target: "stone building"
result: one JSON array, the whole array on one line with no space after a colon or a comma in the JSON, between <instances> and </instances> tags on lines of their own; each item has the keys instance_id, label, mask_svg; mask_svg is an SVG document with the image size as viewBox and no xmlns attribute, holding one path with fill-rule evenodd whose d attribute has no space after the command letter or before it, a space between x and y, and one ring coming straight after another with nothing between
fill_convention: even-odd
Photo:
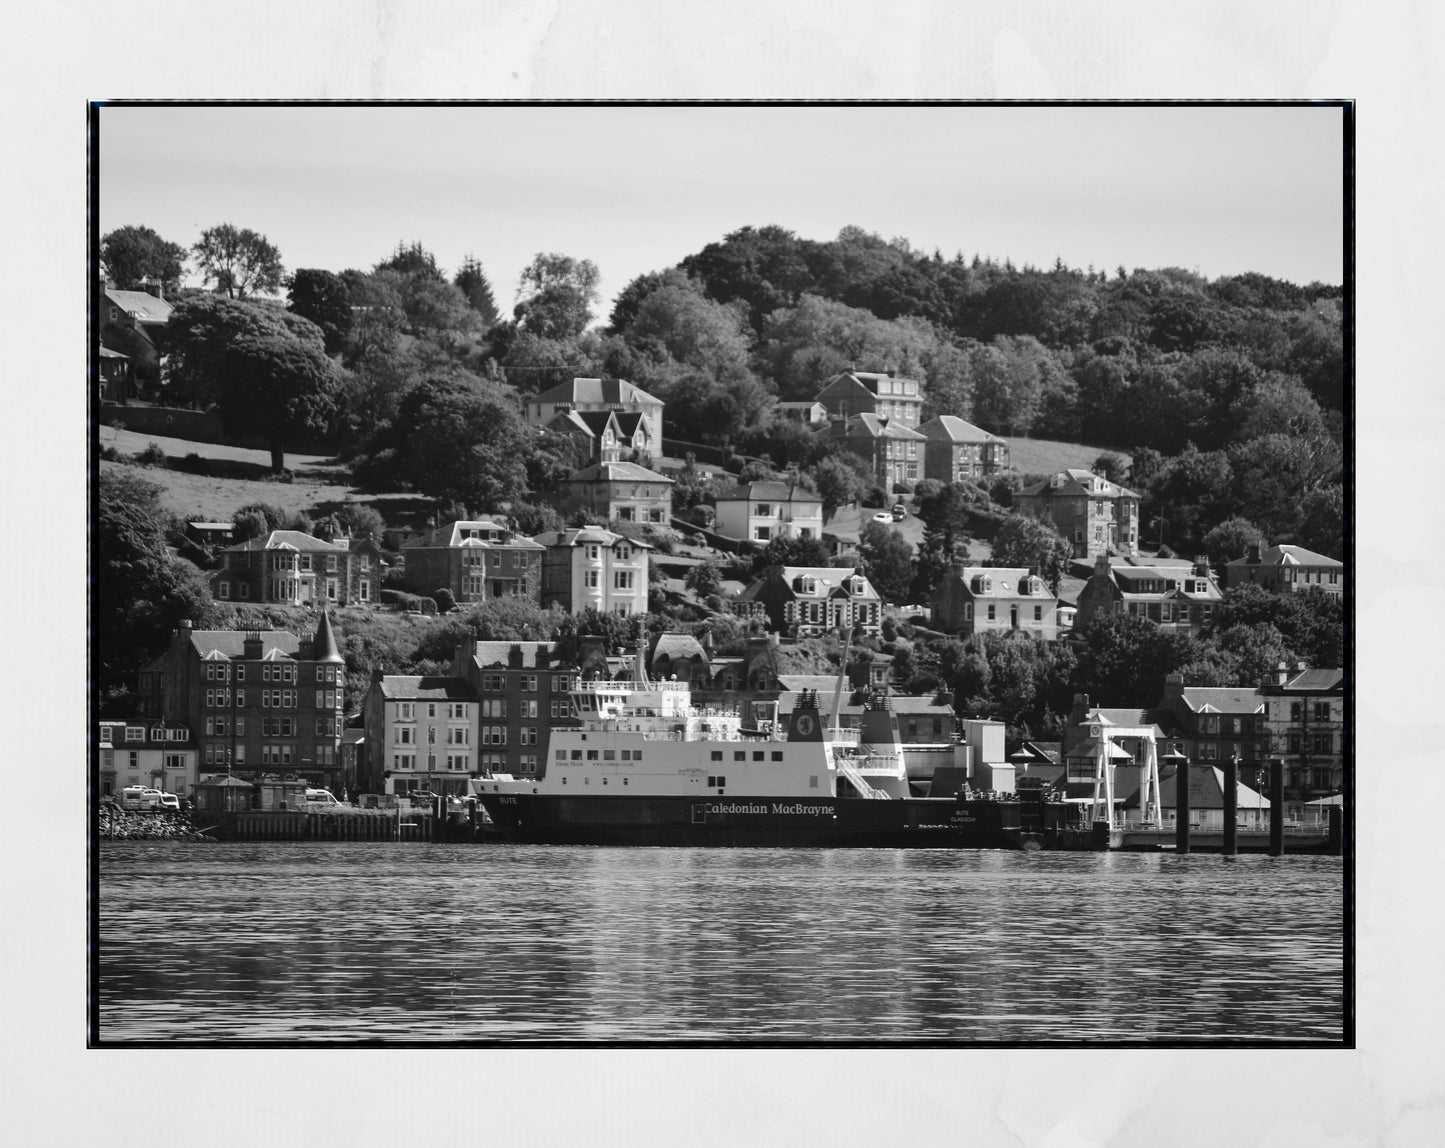
<instances>
[{"instance_id":1,"label":"stone building","mask_svg":"<svg viewBox=\"0 0 1445 1148\"><path fill-rule=\"evenodd\" d=\"M546 547L512 530L503 519L460 520L434 529L403 546L406 585L417 594L432 594L445 587L458 603L475 603L502 597L522 597L536 604L541 602L542 562Z\"/></svg>"},{"instance_id":2,"label":"stone building","mask_svg":"<svg viewBox=\"0 0 1445 1148\"><path fill-rule=\"evenodd\" d=\"M1075 557L1092 558L1102 554L1138 555L1140 496L1135 492L1083 469L1065 469L1014 494L1013 503L1017 510L1052 522L1063 536L1073 544Z\"/></svg>"}]
</instances>

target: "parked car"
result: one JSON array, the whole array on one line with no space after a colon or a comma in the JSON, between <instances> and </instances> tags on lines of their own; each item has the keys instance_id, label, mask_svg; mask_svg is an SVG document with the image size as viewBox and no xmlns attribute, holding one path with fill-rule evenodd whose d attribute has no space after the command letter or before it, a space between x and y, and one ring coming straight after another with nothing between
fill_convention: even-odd
<instances>
[{"instance_id":1,"label":"parked car","mask_svg":"<svg viewBox=\"0 0 1445 1148\"><path fill-rule=\"evenodd\" d=\"M894 520L892 515L887 511L879 511L872 516L873 522L888 523Z\"/></svg>"},{"instance_id":2,"label":"parked car","mask_svg":"<svg viewBox=\"0 0 1445 1148\"><path fill-rule=\"evenodd\" d=\"M891 512L892 519L895 521L900 521L908 517L908 511L905 505L900 502L893 506Z\"/></svg>"}]
</instances>

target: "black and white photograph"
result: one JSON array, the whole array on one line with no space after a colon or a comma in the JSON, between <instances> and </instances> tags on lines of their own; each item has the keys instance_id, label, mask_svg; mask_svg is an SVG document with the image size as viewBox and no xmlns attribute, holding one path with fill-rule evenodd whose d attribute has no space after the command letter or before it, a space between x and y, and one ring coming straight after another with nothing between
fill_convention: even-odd
<instances>
[{"instance_id":1,"label":"black and white photograph","mask_svg":"<svg viewBox=\"0 0 1445 1148\"><path fill-rule=\"evenodd\" d=\"M1178 105L95 105L93 684L96 1044L1240 1045L1343 1047L1354 1040L1347 900L1351 847L1349 202L1353 106L1337 102Z\"/></svg>"}]
</instances>

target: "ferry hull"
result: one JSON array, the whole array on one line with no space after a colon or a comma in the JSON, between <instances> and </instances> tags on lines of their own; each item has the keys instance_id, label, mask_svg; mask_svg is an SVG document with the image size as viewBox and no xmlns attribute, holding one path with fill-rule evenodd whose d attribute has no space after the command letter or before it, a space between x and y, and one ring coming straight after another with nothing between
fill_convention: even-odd
<instances>
[{"instance_id":1,"label":"ferry hull","mask_svg":"<svg viewBox=\"0 0 1445 1148\"><path fill-rule=\"evenodd\" d=\"M889 800L753 797L606 797L492 793L479 796L492 820L494 835L510 841L545 844L648 846L955 848L1045 848L1045 833L1021 827L1019 803L973 802L936 798Z\"/></svg>"}]
</instances>

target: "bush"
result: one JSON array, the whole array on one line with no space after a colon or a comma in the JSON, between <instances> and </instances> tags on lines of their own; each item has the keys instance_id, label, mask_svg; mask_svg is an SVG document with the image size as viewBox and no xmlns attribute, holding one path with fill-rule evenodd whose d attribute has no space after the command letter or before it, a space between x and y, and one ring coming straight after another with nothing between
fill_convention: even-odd
<instances>
[{"instance_id":1,"label":"bush","mask_svg":"<svg viewBox=\"0 0 1445 1148\"><path fill-rule=\"evenodd\" d=\"M209 460L203 458L198 454L194 452L188 454L176 464L177 468L183 472L200 475L207 475L210 470Z\"/></svg>"},{"instance_id":2,"label":"bush","mask_svg":"<svg viewBox=\"0 0 1445 1148\"><path fill-rule=\"evenodd\" d=\"M162 448L156 442L150 442L146 448L136 456L136 461L142 465L164 467L167 462L167 456Z\"/></svg>"},{"instance_id":3,"label":"bush","mask_svg":"<svg viewBox=\"0 0 1445 1148\"><path fill-rule=\"evenodd\" d=\"M442 614L446 614L456 609L456 602L454 596L448 588L442 587L433 592L432 597L435 602L438 611Z\"/></svg>"},{"instance_id":4,"label":"bush","mask_svg":"<svg viewBox=\"0 0 1445 1148\"><path fill-rule=\"evenodd\" d=\"M437 603L430 597L408 593L383 587L380 593L382 603L401 611L435 615L437 611Z\"/></svg>"}]
</instances>

